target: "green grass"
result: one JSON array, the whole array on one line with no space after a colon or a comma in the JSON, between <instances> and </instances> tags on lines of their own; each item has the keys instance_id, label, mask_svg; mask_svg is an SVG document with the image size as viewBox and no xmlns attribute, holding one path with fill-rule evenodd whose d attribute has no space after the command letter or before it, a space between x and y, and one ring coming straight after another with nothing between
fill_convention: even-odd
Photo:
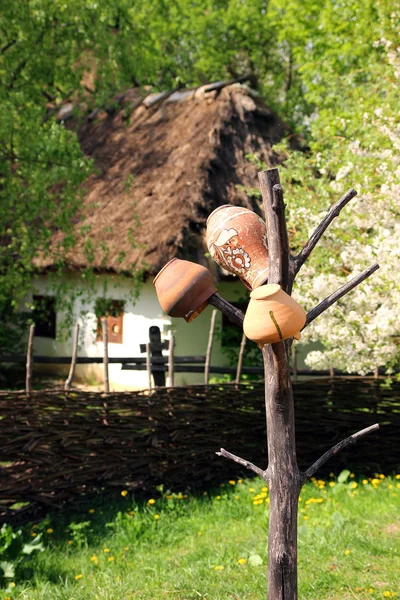
<instances>
[{"instance_id":1,"label":"green grass","mask_svg":"<svg viewBox=\"0 0 400 600\"><path fill-rule=\"evenodd\" d=\"M130 494L109 500L99 500L74 514L54 515L28 531L27 535L42 533L46 549L32 558L32 573L30 579L8 588L0 598L43 600L128 600L132 599L215 600L258 600L266 597L268 494L259 480L248 480L238 483L226 483L214 494L208 493L197 497L164 493L153 503L136 504ZM304 600L333 600L400 597L400 477L355 481L351 476L342 483L332 479L324 483L315 480L304 487L299 504L299 599Z\"/></svg>"}]
</instances>

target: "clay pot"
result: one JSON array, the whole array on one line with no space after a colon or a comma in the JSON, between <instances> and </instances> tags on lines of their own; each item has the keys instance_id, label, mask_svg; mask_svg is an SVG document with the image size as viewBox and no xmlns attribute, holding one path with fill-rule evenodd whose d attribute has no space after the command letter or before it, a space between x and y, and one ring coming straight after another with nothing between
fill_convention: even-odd
<instances>
[{"instance_id":1,"label":"clay pot","mask_svg":"<svg viewBox=\"0 0 400 600\"><path fill-rule=\"evenodd\" d=\"M217 292L213 282L213 278L208 269L198 264L187 261L174 258L164 266L155 278L153 282L155 286L158 299L162 309L167 314L172 317L182 317L188 322L194 320L208 305L207 301L210 296Z\"/></svg>"},{"instance_id":2,"label":"clay pot","mask_svg":"<svg viewBox=\"0 0 400 600\"><path fill-rule=\"evenodd\" d=\"M302 307L277 284L270 284L259 287L251 292L250 297L250 301L246 313L243 325L243 329L246 336L261 347L265 344L275 343L294 336L298 340L300 336L300 332L306 321L306 313Z\"/></svg>"},{"instance_id":3,"label":"clay pot","mask_svg":"<svg viewBox=\"0 0 400 600\"><path fill-rule=\"evenodd\" d=\"M238 276L249 289L253 289L263 284L268 278L268 255L266 226L264 222L257 214L246 208L229 205L223 205L212 212L208 218L206 235L208 248L212 257L221 267Z\"/></svg>"}]
</instances>

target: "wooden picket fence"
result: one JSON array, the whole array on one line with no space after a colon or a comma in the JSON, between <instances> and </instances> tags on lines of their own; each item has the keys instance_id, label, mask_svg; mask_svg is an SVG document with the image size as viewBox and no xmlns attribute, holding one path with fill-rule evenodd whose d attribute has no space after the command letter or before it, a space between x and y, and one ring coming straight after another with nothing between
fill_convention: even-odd
<instances>
[{"instance_id":1,"label":"wooden picket fence","mask_svg":"<svg viewBox=\"0 0 400 600\"><path fill-rule=\"evenodd\" d=\"M152 493L161 482L169 489L176 490L204 488L243 474L234 463L217 457L215 453L221 446L260 465L267 465L263 382L252 384L158 388L148 391L101 394L81 391L32 391L28 398L25 392L0 392L0 521L29 519L51 507L60 507L84 494L93 494L104 488ZM400 469L400 451L397 441L400 424L400 383L393 381L391 388L384 387L380 381L372 378L334 378L294 382L299 464L305 469L324 451L334 443L354 432L379 421L380 431L335 457L325 468L336 472L347 466L360 473L389 472ZM18 509L12 508L16 502L29 502L28 506Z\"/></svg>"}]
</instances>

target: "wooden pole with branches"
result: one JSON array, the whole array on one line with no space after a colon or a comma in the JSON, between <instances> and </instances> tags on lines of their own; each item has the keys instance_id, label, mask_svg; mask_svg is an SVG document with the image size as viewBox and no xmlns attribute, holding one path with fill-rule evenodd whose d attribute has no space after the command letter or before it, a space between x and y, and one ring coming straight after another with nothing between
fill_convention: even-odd
<instances>
[{"instance_id":1,"label":"wooden pole with branches","mask_svg":"<svg viewBox=\"0 0 400 600\"><path fill-rule=\"evenodd\" d=\"M289 353L293 339L265 345L262 349L265 375L265 394L268 452L268 466L265 470L221 448L217 454L226 457L251 470L263 478L269 487L270 504L268 555L268 600L297 600L297 526L298 498L302 486L325 462L339 451L365 435L380 428L376 424L350 436L328 451L304 472L299 471L296 455L293 394L289 366ZM289 248L282 188L280 182L278 168L259 173L259 178L266 220L269 257L269 284L278 283L290 296L294 279L329 225L342 209L356 194L355 190L349 190L328 212L298 256L291 256ZM371 275L380 265L374 264L340 288L308 313L305 327L337 301ZM218 308L228 314L225 306L221 304Z\"/></svg>"}]
</instances>

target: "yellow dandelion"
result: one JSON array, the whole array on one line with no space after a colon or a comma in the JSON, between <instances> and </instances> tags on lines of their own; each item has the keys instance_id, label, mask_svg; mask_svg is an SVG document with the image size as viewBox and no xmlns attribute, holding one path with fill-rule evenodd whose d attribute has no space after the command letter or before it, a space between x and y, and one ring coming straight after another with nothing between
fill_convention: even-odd
<instances>
[{"instance_id":1,"label":"yellow dandelion","mask_svg":"<svg viewBox=\"0 0 400 600\"><path fill-rule=\"evenodd\" d=\"M351 551L349 550L351 549L347 549L344 551L344 555L347 556L349 555Z\"/></svg>"},{"instance_id":2,"label":"yellow dandelion","mask_svg":"<svg viewBox=\"0 0 400 600\"><path fill-rule=\"evenodd\" d=\"M120 576L118 576L114 579L117 581L120 581Z\"/></svg>"},{"instance_id":3,"label":"yellow dandelion","mask_svg":"<svg viewBox=\"0 0 400 600\"><path fill-rule=\"evenodd\" d=\"M150 505L154 505L156 501L156 500L152 498L148 500L147 504Z\"/></svg>"},{"instance_id":4,"label":"yellow dandelion","mask_svg":"<svg viewBox=\"0 0 400 600\"><path fill-rule=\"evenodd\" d=\"M308 520L310 518L306 515L304 515L303 518L304 520Z\"/></svg>"},{"instance_id":5,"label":"yellow dandelion","mask_svg":"<svg viewBox=\"0 0 400 600\"><path fill-rule=\"evenodd\" d=\"M234 497L236 500L240 498L238 497L240 496L236 495Z\"/></svg>"},{"instance_id":6,"label":"yellow dandelion","mask_svg":"<svg viewBox=\"0 0 400 600\"><path fill-rule=\"evenodd\" d=\"M121 493L122 496L125 497L128 495L128 491L126 490L122 490Z\"/></svg>"},{"instance_id":7,"label":"yellow dandelion","mask_svg":"<svg viewBox=\"0 0 400 600\"><path fill-rule=\"evenodd\" d=\"M334 481L330 481L332 482L329 482L329 486L332 487L334 487L336 485Z\"/></svg>"},{"instance_id":8,"label":"yellow dandelion","mask_svg":"<svg viewBox=\"0 0 400 600\"><path fill-rule=\"evenodd\" d=\"M110 551L110 549L106 547L106 548L103 549L104 553L109 553Z\"/></svg>"},{"instance_id":9,"label":"yellow dandelion","mask_svg":"<svg viewBox=\"0 0 400 600\"><path fill-rule=\"evenodd\" d=\"M356 489L358 487L358 483L356 482L352 482L351 484L351 488L354 489Z\"/></svg>"},{"instance_id":10,"label":"yellow dandelion","mask_svg":"<svg viewBox=\"0 0 400 600\"><path fill-rule=\"evenodd\" d=\"M372 594L373 592L374 594L374 589L372 588L370 588L369 587L368 592Z\"/></svg>"},{"instance_id":11,"label":"yellow dandelion","mask_svg":"<svg viewBox=\"0 0 400 600\"><path fill-rule=\"evenodd\" d=\"M90 508L88 512L91 514L94 514L95 513L95 509L91 508L91 510Z\"/></svg>"},{"instance_id":12,"label":"yellow dandelion","mask_svg":"<svg viewBox=\"0 0 400 600\"><path fill-rule=\"evenodd\" d=\"M239 484L243 483L243 480L242 479L238 479L237 483Z\"/></svg>"},{"instance_id":13,"label":"yellow dandelion","mask_svg":"<svg viewBox=\"0 0 400 600\"><path fill-rule=\"evenodd\" d=\"M216 566L215 565L215 570L217 571L225 569L224 568L224 567L220 565Z\"/></svg>"},{"instance_id":14,"label":"yellow dandelion","mask_svg":"<svg viewBox=\"0 0 400 600\"><path fill-rule=\"evenodd\" d=\"M198 531L198 535L202 535L204 533L202 531Z\"/></svg>"},{"instance_id":15,"label":"yellow dandelion","mask_svg":"<svg viewBox=\"0 0 400 600\"><path fill-rule=\"evenodd\" d=\"M396 474L395 477L395 479L400 479L400 474Z\"/></svg>"},{"instance_id":16,"label":"yellow dandelion","mask_svg":"<svg viewBox=\"0 0 400 600\"><path fill-rule=\"evenodd\" d=\"M37 535L37 533L35 532L31 532L31 536L34 537L38 536Z\"/></svg>"},{"instance_id":17,"label":"yellow dandelion","mask_svg":"<svg viewBox=\"0 0 400 600\"><path fill-rule=\"evenodd\" d=\"M12 599L8 596L6 596L2 599L5 600L10 600Z\"/></svg>"},{"instance_id":18,"label":"yellow dandelion","mask_svg":"<svg viewBox=\"0 0 400 600\"><path fill-rule=\"evenodd\" d=\"M251 493L255 492L255 489L251 487L250 489L249 487L249 492Z\"/></svg>"},{"instance_id":19,"label":"yellow dandelion","mask_svg":"<svg viewBox=\"0 0 400 600\"><path fill-rule=\"evenodd\" d=\"M239 564L243 565L247 563L247 559L245 558L239 558L238 561Z\"/></svg>"},{"instance_id":20,"label":"yellow dandelion","mask_svg":"<svg viewBox=\"0 0 400 600\"><path fill-rule=\"evenodd\" d=\"M227 482L231 485L236 485L236 481L234 480L229 480L229 482Z\"/></svg>"},{"instance_id":21,"label":"yellow dandelion","mask_svg":"<svg viewBox=\"0 0 400 600\"><path fill-rule=\"evenodd\" d=\"M268 492L268 487L266 486L262 488L262 492Z\"/></svg>"},{"instance_id":22,"label":"yellow dandelion","mask_svg":"<svg viewBox=\"0 0 400 600\"><path fill-rule=\"evenodd\" d=\"M67 544L70 545L74 544L73 543L73 541L72 540L68 540Z\"/></svg>"},{"instance_id":23,"label":"yellow dandelion","mask_svg":"<svg viewBox=\"0 0 400 600\"><path fill-rule=\"evenodd\" d=\"M96 555L92 555L94 556L91 556L90 560L93 562L98 562L98 557Z\"/></svg>"},{"instance_id":24,"label":"yellow dandelion","mask_svg":"<svg viewBox=\"0 0 400 600\"><path fill-rule=\"evenodd\" d=\"M221 497L219 494L217 497L216 495L216 500L220 500L221 498Z\"/></svg>"},{"instance_id":25,"label":"yellow dandelion","mask_svg":"<svg viewBox=\"0 0 400 600\"><path fill-rule=\"evenodd\" d=\"M48 534L52 534L53 533L53 529L52 528L48 528L47 531Z\"/></svg>"},{"instance_id":26,"label":"yellow dandelion","mask_svg":"<svg viewBox=\"0 0 400 600\"><path fill-rule=\"evenodd\" d=\"M300 496L299 495L298 501L301 502L302 501L302 497Z\"/></svg>"},{"instance_id":27,"label":"yellow dandelion","mask_svg":"<svg viewBox=\"0 0 400 600\"><path fill-rule=\"evenodd\" d=\"M368 484L368 480L367 479L363 479L362 482L363 485L367 485Z\"/></svg>"},{"instance_id":28,"label":"yellow dandelion","mask_svg":"<svg viewBox=\"0 0 400 600\"><path fill-rule=\"evenodd\" d=\"M355 476L354 473L350 473L349 477L352 478L356 477Z\"/></svg>"},{"instance_id":29,"label":"yellow dandelion","mask_svg":"<svg viewBox=\"0 0 400 600\"><path fill-rule=\"evenodd\" d=\"M83 578L83 574L79 574L75 576L75 580L79 580L79 579Z\"/></svg>"},{"instance_id":30,"label":"yellow dandelion","mask_svg":"<svg viewBox=\"0 0 400 600\"><path fill-rule=\"evenodd\" d=\"M129 513L130 516L133 516L135 514L133 510L130 510Z\"/></svg>"},{"instance_id":31,"label":"yellow dandelion","mask_svg":"<svg viewBox=\"0 0 400 600\"><path fill-rule=\"evenodd\" d=\"M125 551L129 551L129 547L124 547L123 551L124 550Z\"/></svg>"},{"instance_id":32,"label":"yellow dandelion","mask_svg":"<svg viewBox=\"0 0 400 600\"><path fill-rule=\"evenodd\" d=\"M110 562L115 560L116 559L112 556L111 556L106 559Z\"/></svg>"},{"instance_id":33,"label":"yellow dandelion","mask_svg":"<svg viewBox=\"0 0 400 600\"><path fill-rule=\"evenodd\" d=\"M385 479L385 475L383 474L379 474L379 478L382 480Z\"/></svg>"},{"instance_id":34,"label":"yellow dandelion","mask_svg":"<svg viewBox=\"0 0 400 600\"><path fill-rule=\"evenodd\" d=\"M398 483L397 482L396 487L400 489L400 483Z\"/></svg>"},{"instance_id":35,"label":"yellow dandelion","mask_svg":"<svg viewBox=\"0 0 400 600\"><path fill-rule=\"evenodd\" d=\"M160 519L160 515L156 514L155 513L154 518L155 520L159 520Z\"/></svg>"},{"instance_id":36,"label":"yellow dandelion","mask_svg":"<svg viewBox=\"0 0 400 600\"><path fill-rule=\"evenodd\" d=\"M355 590L357 592L361 592L362 590L362 588L360 587L356 587Z\"/></svg>"},{"instance_id":37,"label":"yellow dandelion","mask_svg":"<svg viewBox=\"0 0 400 600\"><path fill-rule=\"evenodd\" d=\"M16 583L14 582L10 582L10 584L9 584L11 588L15 588L16 587Z\"/></svg>"}]
</instances>

